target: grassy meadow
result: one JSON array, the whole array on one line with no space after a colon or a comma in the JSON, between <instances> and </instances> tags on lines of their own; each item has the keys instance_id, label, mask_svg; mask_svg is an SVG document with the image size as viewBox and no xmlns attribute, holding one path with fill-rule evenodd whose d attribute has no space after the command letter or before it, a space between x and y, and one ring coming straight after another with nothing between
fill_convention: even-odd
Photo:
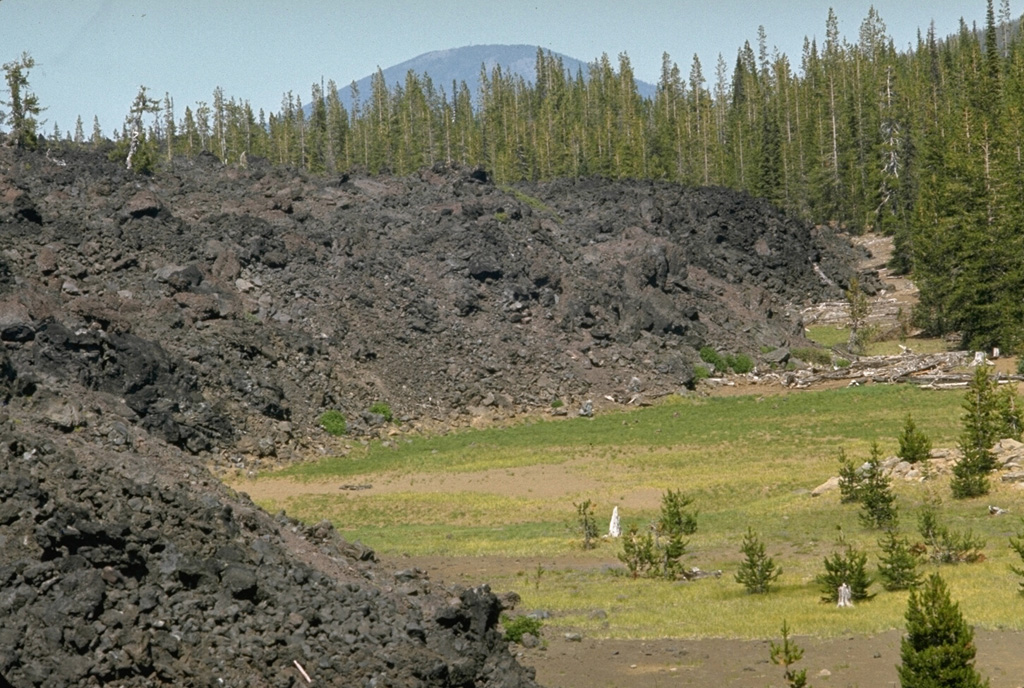
<instances>
[{"instance_id":1,"label":"grassy meadow","mask_svg":"<svg viewBox=\"0 0 1024 688\"><path fill-rule=\"evenodd\" d=\"M838 472L837 452L841 447L856 463L867 459L871 443L877 441L886 456L893 454L907 412L938 447L954 447L960 428L962 391L926 391L909 386L868 386L791 394L669 399L653 407L584 419L536 420L509 428L468 431L433 437L410 437L354 449L349 455L303 464L236 485L270 511L282 510L309 523L328 518L347 539L364 541L385 558L444 556L472 562L498 562L498 573L485 579L496 590L515 590L524 598L520 610L549 610L548 627L581 629L592 637L641 638L676 637L770 638L785 618L795 633L826 636L902 628L907 592L886 592L876 580L880 533L862 527L857 504L840 504L838 490L813 498L809 492ZM941 522L953 530L969 530L986 541L984 562L939 567L969 622L989 628L1024 629L1024 600L1008 565L1021 562L1008 547L1008 538L1024 529L1024 492L992 480L993 493L983 499L952 501L946 477L919 483L896 483L901 532L918 542L917 513L924 501L939 498ZM721 577L682 582L629 578L618 558L622 543L603 538L593 550L583 550L575 505L589 498L595 505L599 531L605 533L612 508L619 505L624 532L631 523L643 528L657 518L661 494L667 489L683 490L698 511L698 531L691 539L684 566L722 572ZM823 571L823 558L834 551L840 528L849 542L868 553L876 598L846 610L822 603L814 577ZM740 544L749 526L756 531L783 572L770 595L749 595L733 578L742 559ZM387 492L338 491L333 485L390 483ZM261 495L261 483L285 480L294 487L286 492ZM997 504L1011 513L1001 517L988 516L988 504Z\"/></svg>"}]
</instances>

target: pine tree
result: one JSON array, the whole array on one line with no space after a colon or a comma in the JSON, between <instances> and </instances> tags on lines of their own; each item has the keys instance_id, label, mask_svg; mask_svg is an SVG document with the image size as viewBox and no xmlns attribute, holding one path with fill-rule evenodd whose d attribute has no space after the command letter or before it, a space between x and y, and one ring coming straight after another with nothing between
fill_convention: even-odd
<instances>
[{"instance_id":1,"label":"pine tree","mask_svg":"<svg viewBox=\"0 0 1024 688\"><path fill-rule=\"evenodd\" d=\"M996 401L999 429L997 433L1000 439L1008 438L1020 441L1024 427L1024 409L1021 405L1018 397L1016 384L1011 383L1001 387L996 395Z\"/></svg>"},{"instance_id":2,"label":"pine tree","mask_svg":"<svg viewBox=\"0 0 1024 688\"><path fill-rule=\"evenodd\" d=\"M930 456L932 445L931 441L926 434L917 428L912 416L909 412L905 418L904 426L898 439L899 447L897 455L901 460L913 464L927 460Z\"/></svg>"},{"instance_id":3,"label":"pine tree","mask_svg":"<svg viewBox=\"0 0 1024 688\"><path fill-rule=\"evenodd\" d=\"M908 540L904 537L899 536L895 528L888 528L878 543L881 550L879 557L878 571L883 587L888 591L903 590L912 588L920 583L921 576L918 570L919 558L911 549Z\"/></svg>"},{"instance_id":4,"label":"pine tree","mask_svg":"<svg viewBox=\"0 0 1024 688\"><path fill-rule=\"evenodd\" d=\"M815 579L821 589L823 602L836 602L838 598L838 588L844 584L849 585L852 601L868 600L875 595L868 593L872 580L867 573L867 554L856 549L846 541L840 532L836 550L824 560L825 571Z\"/></svg>"},{"instance_id":5,"label":"pine tree","mask_svg":"<svg viewBox=\"0 0 1024 688\"><path fill-rule=\"evenodd\" d=\"M803 649L790 640L788 624L784 620L781 631L782 637L782 645L776 645L773 640L770 644L770 659L772 663L784 667L784 678L790 688L809 688L806 677L806 669L795 670L790 667L802 658L804 653Z\"/></svg>"},{"instance_id":6,"label":"pine tree","mask_svg":"<svg viewBox=\"0 0 1024 688\"><path fill-rule=\"evenodd\" d=\"M781 569L777 567L772 558L767 555L764 543L757 537L752 528L748 528L741 547L741 552L746 556L735 576L736 581L744 586L749 594L768 594L771 584L781 575Z\"/></svg>"},{"instance_id":7,"label":"pine tree","mask_svg":"<svg viewBox=\"0 0 1024 688\"><path fill-rule=\"evenodd\" d=\"M1020 595L1024 595L1024 528L1015 535L1009 538L1009 546L1021 560L1021 565L1010 564L1011 571L1022 579L1018 583ZM1024 520L1021 524L1024 525Z\"/></svg>"},{"instance_id":8,"label":"pine tree","mask_svg":"<svg viewBox=\"0 0 1024 688\"><path fill-rule=\"evenodd\" d=\"M965 394L962 406L965 412L962 418L963 428L959 442L962 457L954 467L951 489L955 498L969 498L987 494L989 490L988 474L995 466L995 459L991 449L997 440L1000 428L999 410L995 392L995 383L984 366L978 366Z\"/></svg>"},{"instance_id":9,"label":"pine tree","mask_svg":"<svg viewBox=\"0 0 1024 688\"><path fill-rule=\"evenodd\" d=\"M897 668L902 688L979 688L989 685L974 668L976 650L973 641L973 628L965 622L957 603L953 602L943 579L937 573L931 575L920 588L911 590L906 615L906 634L901 641L901 665Z\"/></svg>"},{"instance_id":10,"label":"pine tree","mask_svg":"<svg viewBox=\"0 0 1024 688\"><path fill-rule=\"evenodd\" d=\"M873 441L871 449L871 456L864 468L858 492L861 506L860 520L862 524L869 528L881 528L894 527L898 519L898 513L890 479L884 472L881 462L881 451L877 443Z\"/></svg>"},{"instance_id":11,"label":"pine tree","mask_svg":"<svg viewBox=\"0 0 1024 688\"><path fill-rule=\"evenodd\" d=\"M839 474L840 503L860 502L861 477L853 463L848 458L843 447L838 450Z\"/></svg>"},{"instance_id":12,"label":"pine tree","mask_svg":"<svg viewBox=\"0 0 1024 688\"><path fill-rule=\"evenodd\" d=\"M35 66L35 60L27 53L23 53L19 60L8 62L3 65L3 69L8 93L8 100L0 102L9 108L7 113L0 112L0 124L9 119L11 124L11 137L17 146L25 148L35 148L37 140L36 129L38 123L36 118L43 110L36 95L29 90L28 72Z\"/></svg>"}]
</instances>

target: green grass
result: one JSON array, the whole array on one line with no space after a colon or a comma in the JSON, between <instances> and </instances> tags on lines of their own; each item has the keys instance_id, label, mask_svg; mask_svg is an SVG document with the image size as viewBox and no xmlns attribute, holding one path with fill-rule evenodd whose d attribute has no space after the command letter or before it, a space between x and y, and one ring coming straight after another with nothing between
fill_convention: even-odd
<instances>
[{"instance_id":1,"label":"green grass","mask_svg":"<svg viewBox=\"0 0 1024 688\"><path fill-rule=\"evenodd\" d=\"M348 456L299 465L271 476L306 481L408 482L410 488L384 494L308 494L258 503L311 522L328 517L348 539L363 541L385 556L420 555L502 559L508 572L488 579L494 589L519 591L526 609L547 609L555 616L545 627L581 628L592 636L630 638L716 636L753 638L773 636L784 618L801 632L825 636L873 632L902 626L907 594L885 592L875 583L876 599L845 611L821 603L814 580L841 527L848 541L869 552L869 566L875 571L880 533L861 527L856 505L841 505L835 492L812 499L808 492L837 472L836 453L841 446L854 462L866 459L873 440L892 455L907 412L938 448L956 446L963 392L927 391L907 386L869 386L792 394L701 399L681 398L639 411L526 423L515 427L409 438L389 447L375 443ZM989 502L1024 515L1024 492L994 483L995 494L982 500L952 501L945 481L896 485L903 532L917 541L916 512L929 496L942 497L941 519L950 529L971 529L987 541L985 563L941 568L969 621L991 628L1024 628L1024 597L1018 595L1007 538L1022 529L1019 517L988 517ZM617 559L621 544L603 539L595 550L584 551L575 529L575 501L593 499L602 533L613 506L620 505L623 529L634 523L644 527L657 517L657 496L670 487L693 497L699 525L683 563L708 571L723 570L722 577L684 583L628 579ZM447 494L423 489L439 474L524 475L516 469L536 465L562 466L567 476L585 476L587 492L556 499L474 490ZM784 572L774 593L751 597L732 578L742 558L739 546L748 527L754 528ZM531 572L540 564L546 569L537 586ZM607 612L607 619L591 618L596 608Z\"/></svg>"},{"instance_id":2,"label":"green grass","mask_svg":"<svg viewBox=\"0 0 1024 688\"><path fill-rule=\"evenodd\" d=\"M874 356L899 354L901 345L909 348L916 353L923 354L941 353L950 350L947 344L943 339L937 338L911 337L904 341L888 340L871 342L866 345L864 354ZM850 333L849 328L831 325L813 325L806 328L807 332L807 338L823 347L830 349L835 346L845 347L849 341Z\"/></svg>"}]
</instances>

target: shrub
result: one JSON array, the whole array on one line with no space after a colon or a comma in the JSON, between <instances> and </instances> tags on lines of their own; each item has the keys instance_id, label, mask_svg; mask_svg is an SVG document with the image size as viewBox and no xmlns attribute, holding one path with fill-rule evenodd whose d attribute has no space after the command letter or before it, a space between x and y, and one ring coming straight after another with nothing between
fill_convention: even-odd
<instances>
[{"instance_id":1,"label":"shrub","mask_svg":"<svg viewBox=\"0 0 1024 688\"><path fill-rule=\"evenodd\" d=\"M554 399L551 403L551 408L556 409L561 408L564 406L564 402L562 400L558 399Z\"/></svg>"},{"instance_id":2,"label":"shrub","mask_svg":"<svg viewBox=\"0 0 1024 688\"><path fill-rule=\"evenodd\" d=\"M329 434L336 436L343 436L347 431L346 418L342 413L336 410L328 410L321 415L318 420L321 427Z\"/></svg>"},{"instance_id":3,"label":"shrub","mask_svg":"<svg viewBox=\"0 0 1024 688\"><path fill-rule=\"evenodd\" d=\"M710 370L706 366L698 365L694 367L693 374L693 378L695 382L702 380L708 379L710 376Z\"/></svg>"},{"instance_id":4,"label":"shrub","mask_svg":"<svg viewBox=\"0 0 1024 688\"><path fill-rule=\"evenodd\" d=\"M764 543L759 540L752 528L748 528L741 547L741 552L746 556L735 576L736 581L744 586L749 594L765 594L769 592L771 583L781 575L781 569L777 567L771 557L767 556Z\"/></svg>"},{"instance_id":5,"label":"shrub","mask_svg":"<svg viewBox=\"0 0 1024 688\"><path fill-rule=\"evenodd\" d=\"M940 686L955 686L959 688L981 688L988 685L973 668L976 651L973 641L973 628L965 622L957 603L953 602L944 581L937 573L933 573L920 588L911 590L906 615L906 634L901 641L901 664L898 669L901 688L932 688Z\"/></svg>"},{"instance_id":6,"label":"shrub","mask_svg":"<svg viewBox=\"0 0 1024 688\"><path fill-rule=\"evenodd\" d=\"M842 358L838 358L835 362L836 367L841 368L845 368L850 367L851 363L848 359Z\"/></svg>"},{"instance_id":7,"label":"shrub","mask_svg":"<svg viewBox=\"0 0 1024 688\"><path fill-rule=\"evenodd\" d=\"M975 563L983 560L984 556L981 551L985 545L985 541L974 536L972 531L952 531L939 523L935 507L931 504L926 504L920 512L918 521L919 531L925 543L931 562L938 564Z\"/></svg>"},{"instance_id":8,"label":"shrub","mask_svg":"<svg viewBox=\"0 0 1024 688\"><path fill-rule=\"evenodd\" d=\"M727 371L728 367L726 360L714 349L708 346L705 346L700 349L699 354L702 361L711 365L716 371L723 372Z\"/></svg>"},{"instance_id":9,"label":"shrub","mask_svg":"<svg viewBox=\"0 0 1024 688\"><path fill-rule=\"evenodd\" d=\"M744 374L752 372L754 368L754 362L752 358L746 354L739 354L726 356L726 363L730 369L739 374Z\"/></svg>"},{"instance_id":10,"label":"shrub","mask_svg":"<svg viewBox=\"0 0 1024 688\"><path fill-rule=\"evenodd\" d=\"M501 617L501 622L505 632L504 639L511 642L521 643L522 639L525 634L530 634L538 638L543 624L540 619L527 615L511 616L504 613Z\"/></svg>"},{"instance_id":11,"label":"shrub","mask_svg":"<svg viewBox=\"0 0 1024 688\"><path fill-rule=\"evenodd\" d=\"M902 460L912 464L927 460L929 458L932 447L931 441L926 434L917 429L912 416L908 413L905 419L903 430L898 438L899 448L896 455Z\"/></svg>"},{"instance_id":12,"label":"shrub","mask_svg":"<svg viewBox=\"0 0 1024 688\"><path fill-rule=\"evenodd\" d=\"M832 358L831 353L826 350L813 347L800 347L791 349L791 356L805 362L820 366L831 366Z\"/></svg>"},{"instance_id":13,"label":"shrub","mask_svg":"<svg viewBox=\"0 0 1024 688\"><path fill-rule=\"evenodd\" d=\"M393 419L392 409L388 403L382 401L378 401L371 405L368 411L373 414L382 416L386 422L391 422Z\"/></svg>"}]
</instances>

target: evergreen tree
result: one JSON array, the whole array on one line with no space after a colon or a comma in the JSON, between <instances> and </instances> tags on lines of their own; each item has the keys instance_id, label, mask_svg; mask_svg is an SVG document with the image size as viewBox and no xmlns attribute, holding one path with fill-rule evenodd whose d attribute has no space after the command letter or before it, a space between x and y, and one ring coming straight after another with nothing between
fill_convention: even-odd
<instances>
[{"instance_id":1,"label":"evergreen tree","mask_svg":"<svg viewBox=\"0 0 1024 688\"><path fill-rule=\"evenodd\" d=\"M901 460L913 464L927 460L930 456L932 445L931 441L926 434L917 428L912 416L909 412L905 418L904 426L898 439L899 447L897 455Z\"/></svg>"},{"instance_id":2,"label":"evergreen tree","mask_svg":"<svg viewBox=\"0 0 1024 688\"><path fill-rule=\"evenodd\" d=\"M890 528L896 525L898 518L898 513L895 502L895 496L892 491L891 480L885 473L881 463L881 450L876 442L872 442L871 455L864 468L858 492L861 506L860 520L865 527L874 528Z\"/></svg>"},{"instance_id":3,"label":"evergreen tree","mask_svg":"<svg viewBox=\"0 0 1024 688\"><path fill-rule=\"evenodd\" d=\"M891 527L887 529L885 533L878 543L881 550L879 557L878 573L884 588L889 591L903 590L912 588L920 583L921 576L918 570L919 558L911 549L908 540L904 537L899 536L896 529Z\"/></svg>"},{"instance_id":4,"label":"evergreen tree","mask_svg":"<svg viewBox=\"0 0 1024 688\"><path fill-rule=\"evenodd\" d=\"M837 550L823 560L825 571L817 576L816 580L822 593L821 601L826 602L836 602L838 598L838 588L845 583L850 587L852 601L868 600L875 595L868 592L870 586L873 581L867 572L867 554L848 544L840 532Z\"/></svg>"},{"instance_id":5,"label":"evergreen tree","mask_svg":"<svg viewBox=\"0 0 1024 688\"><path fill-rule=\"evenodd\" d=\"M1016 383L1011 383L1000 387L996 395L996 400L999 429L997 433L1000 439L1008 438L1020 441L1024 427L1024 410L1019 401Z\"/></svg>"},{"instance_id":6,"label":"evergreen tree","mask_svg":"<svg viewBox=\"0 0 1024 688\"><path fill-rule=\"evenodd\" d=\"M791 666L803 658L804 650L790 640L788 625L784 620L781 631L782 637L782 644L776 645L773 640L770 644L770 659L772 663L784 667L784 678L790 688L809 688L806 677L806 669L794 670Z\"/></svg>"},{"instance_id":7,"label":"evergreen tree","mask_svg":"<svg viewBox=\"0 0 1024 688\"><path fill-rule=\"evenodd\" d=\"M860 491L862 480L857 468L847 456L844 448L840 447L838 452L839 474L840 503L845 503L860 502Z\"/></svg>"},{"instance_id":8,"label":"evergreen tree","mask_svg":"<svg viewBox=\"0 0 1024 688\"><path fill-rule=\"evenodd\" d=\"M985 366L977 366L973 377L968 386L962 406L965 412L962 418L963 427L959 442L962 457L954 467L951 488L955 498L968 498L987 494L989 490L988 474L995 466L995 459L991 449L997 440L1000 428L999 408L995 391L995 383Z\"/></svg>"},{"instance_id":9,"label":"evergreen tree","mask_svg":"<svg viewBox=\"0 0 1024 688\"><path fill-rule=\"evenodd\" d=\"M1024 595L1024 528L1015 535L1009 538L1009 546L1019 558L1021 561L1021 565L1011 564L1010 567L1011 571L1022 579L1018 583L1018 590L1021 595ZM1021 524L1024 525L1024 520Z\"/></svg>"},{"instance_id":10,"label":"evergreen tree","mask_svg":"<svg viewBox=\"0 0 1024 688\"><path fill-rule=\"evenodd\" d=\"M906 615L906 634L901 641L901 664L898 669L902 688L979 688L989 685L974 668L976 650L973 641L973 628L965 622L957 603L953 602L943 579L936 573L930 576L920 588L911 590Z\"/></svg>"},{"instance_id":11,"label":"evergreen tree","mask_svg":"<svg viewBox=\"0 0 1024 688\"><path fill-rule=\"evenodd\" d=\"M8 99L0 102L9 109L6 113L0 111L0 125L10 119L11 131L10 136L18 147L35 148L37 140L36 130L38 123L36 118L43 110L36 95L29 90L28 72L35 66L35 60L27 53L23 53L19 60L8 62L3 65L4 76L7 85Z\"/></svg>"},{"instance_id":12,"label":"evergreen tree","mask_svg":"<svg viewBox=\"0 0 1024 688\"><path fill-rule=\"evenodd\" d=\"M735 576L736 581L744 586L749 594L768 594L771 584L781 575L781 569L777 567L772 558L767 555L764 543L757 537L752 528L748 528L741 547L741 552L746 556Z\"/></svg>"}]
</instances>

